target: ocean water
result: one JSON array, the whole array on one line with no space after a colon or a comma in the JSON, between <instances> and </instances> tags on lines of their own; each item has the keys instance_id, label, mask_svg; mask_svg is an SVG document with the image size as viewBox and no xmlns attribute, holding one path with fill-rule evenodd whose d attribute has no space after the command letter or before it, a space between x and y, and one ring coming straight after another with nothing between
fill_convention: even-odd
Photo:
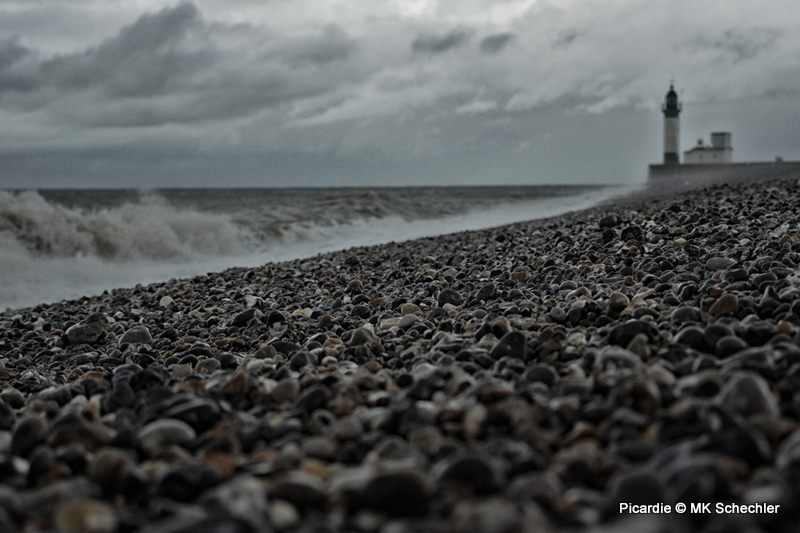
<instances>
[{"instance_id":1,"label":"ocean water","mask_svg":"<svg viewBox=\"0 0 800 533\"><path fill-rule=\"evenodd\" d=\"M48 190L0 191L0 311L100 294L105 290L219 271L235 266L251 266L306 257L335 250L490 227L520 221L542 218L588 207L631 191L631 187L559 186L534 186L526 187L472 187L268 189Z\"/></svg>"}]
</instances>

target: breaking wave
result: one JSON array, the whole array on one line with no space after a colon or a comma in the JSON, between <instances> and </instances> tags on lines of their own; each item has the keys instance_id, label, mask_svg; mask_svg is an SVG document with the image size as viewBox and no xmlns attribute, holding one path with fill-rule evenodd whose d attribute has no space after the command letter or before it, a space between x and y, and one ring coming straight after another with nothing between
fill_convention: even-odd
<instances>
[{"instance_id":1,"label":"breaking wave","mask_svg":"<svg viewBox=\"0 0 800 533\"><path fill-rule=\"evenodd\" d=\"M250 238L245 230L225 215L199 212L189 209L177 209L160 196L151 194L136 202L127 202L120 206L89 210L69 207L48 201L37 191L26 191L15 193L0 191L0 251L26 251L33 257L84 257L95 256L108 260L121 261L141 258L155 260L178 260L191 258L199 254L219 255L243 252Z\"/></svg>"}]
</instances>

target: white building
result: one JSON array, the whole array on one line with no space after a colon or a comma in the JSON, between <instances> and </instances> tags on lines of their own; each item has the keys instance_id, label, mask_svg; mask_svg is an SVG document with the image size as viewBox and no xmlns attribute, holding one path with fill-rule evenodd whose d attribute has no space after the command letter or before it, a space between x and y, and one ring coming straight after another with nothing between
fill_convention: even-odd
<instances>
[{"instance_id":1,"label":"white building","mask_svg":"<svg viewBox=\"0 0 800 533\"><path fill-rule=\"evenodd\" d=\"M698 144L690 150L684 152L684 164L719 164L732 163L732 159L731 132L715 132L711 134L711 145L704 145L703 139L698 139Z\"/></svg>"}]
</instances>

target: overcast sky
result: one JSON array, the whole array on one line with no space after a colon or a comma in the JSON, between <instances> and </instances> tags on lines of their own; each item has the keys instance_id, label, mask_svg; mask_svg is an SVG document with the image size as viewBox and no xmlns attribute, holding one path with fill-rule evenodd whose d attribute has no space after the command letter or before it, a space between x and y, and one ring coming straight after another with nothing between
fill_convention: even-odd
<instances>
[{"instance_id":1,"label":"overcast sky","mask_svg":"<svg viewBox=\"0 0 800 533\"><path fill-rule=\"evenodd\" d=\"M647 163L662 160L662 101L672 79L682 96L681 149L686 151L712 131L731 130L735 161L800 159L800 3L781 0L327 0L197 0L182 2L151 0L0 0L0 187L52 187L267 186L589 183L627 183L645 180Z\"/></svg>"}]
</instances>

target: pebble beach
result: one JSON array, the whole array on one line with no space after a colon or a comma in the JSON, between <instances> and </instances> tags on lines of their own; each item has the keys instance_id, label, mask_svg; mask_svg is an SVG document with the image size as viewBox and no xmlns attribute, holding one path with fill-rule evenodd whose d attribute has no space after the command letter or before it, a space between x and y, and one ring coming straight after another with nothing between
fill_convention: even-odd
<instances>
[{"instance_id":1,"label":"pebble beach","mask_svg":"<svg viewBox=\"0 0 800 533\"><path fill-rule=\"evenodd\" d=\"M763 180L658 190L562 216L490 229L348 250L256 268L239 268L0 314L0 532L237 533L257 532L502 533L581 531L660 532L721 532L798 531L800 503L800 175Z\"/></svg>"}]
</instances>

